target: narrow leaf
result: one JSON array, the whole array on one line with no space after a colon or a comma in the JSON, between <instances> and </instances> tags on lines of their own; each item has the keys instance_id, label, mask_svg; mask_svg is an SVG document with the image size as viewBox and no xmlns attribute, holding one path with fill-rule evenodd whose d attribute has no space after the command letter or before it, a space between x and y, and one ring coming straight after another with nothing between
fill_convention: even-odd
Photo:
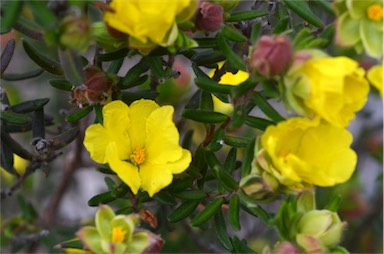
<instances>
[{"instance_id":1,"label":"narrow leaf","mask_svg":"<svg viewBox=\"0 0 384 254\"><path fill-rule=\"evenodd\" d=\"M33 47L25 40L23 40L22 43L25 51L30 58L38 65L43 69L53 74L57 75L61 75L65 74L60 64L42 53Z\"/></svg>"},{"instance_id":2,"label":"narrow leaf","mask_svg":"<svg viewBox=\"0 0 384 254\"><path fill-rule=\"evenodd\" d=\"M252 97L252 99L261 110L264 113L269 117L275 122L277 123L281 121L285 120L268 102L264 99L260 93L256 92L255 92Z\"/></svg>"},{"instance_id":3,"label":"narrow leaf","mask_svg":"<svg viewBox=\"0 0 384 254\"><path fill-rule=\"evenodd\" d=\"M0 62L0 74L2 75L6 69L12 58L14 51L16 43L15 39L9 39L1 55Z\"/></svg>"},{"instance_id":4,"label":"narrow leaf","mask_svg":"<svg viewBox=\"0 0 384 254\"><path fill-rule=\"evenodd\" d=\"M71 91L73 87L71 83L69 81L62 79L64 80L49 80L50 85L58 89L66 91Z\"/></svg>"},{"instance_id":5,"label":"narrow leaf","mask_svg":"<svg viewBox=\"0 0 384 254\"><path fill-rule=\"evenodd\" d=\"M186 191L176 192L173 195L178 198L180 199L187 200L201 200L208 196L207 195L205 192L206 191L198 190L184 190Z\"/></svg>"},{"instance_id":6,"label":"narrow leaf","mask_svg":"<svg viewBox=\"0 0 384 254\"><path fill-rule=\"evenodd\" d=\"M38 68L38 69L26 72L27 73L3 73L1 77L3 79L9 81L18 81L33 78L38 76L42 74L45 71L42 69Z\"/></svg>"},{"instance_id":7,"label":"narrow leaf","mask_svg":"<svg viewBox=\"0 0 384 254\"><path fill-rule=\"evenodd\" d=\"M32 121L31 117L21 114L9 111L1 111L0 118L3 121L8 124L10 124L23 125L31 122Z\"/></svg>"},{"instance_id":8,"label":"narrow leaf","mask_svg":"<svg viewBox=\"0 0 384 254\"><path fill-rule=\"evenodd\" d=\"M206 123L221 123L227 120L228 116L224 114L218 112L214 112L202 110L197 110L187 109L183 111L182 116L182 117L199 122Z\"/></svg>"},{"instance_id":9,"label":"narrow leaf","mask_svg":"<svg viewBox=\"0 0 384 254\"><path fill-rule=\"evenodd\" d=\"M48 98L42 98L44 99L39 99L28 101L23 102L12 106L11 108L13 112L20 113L27 113L38 110L42 108L48 103L50 99Z\"/></svg>"},{"instance_id":10,"label":"narrow leaf","mask_svg":"<svg viewBox=\"0 0 384 254\"><path fill-rule=\"evenodd\" d=\"M224 198L216 198L216 199L212 201L206 206L204 210L191 220L191 225L196 227L208 221L221 207L224 202Z\"/></svg>"},{"instance_id":11,"label":"narrow leaf","mask_svg":"<svg viewBox=\"0 0 384 254\"><path fill-rule=\"evenodd\" d=\"M225 21L228 22L237 22L241 21L254 19L260 17L262 17L268 15L268 12L264 11L239 11L231 14Z\"/></svg>"},{"instance_id":12,"label":"narrow leaf","mask_svg":"<svg viewBox=\"0 0 384 254\"><path fill-rule=\"evenodd\" d=\"M222 33L219 32L217 36L218 45L221 50L226 57L229 63L239 70L247 71L246 70L246 68L244 62L241 57L234 52L231 48L222 34Z\"/></svg>"},{"instance_id":13,"label":"narrow leaf","mask_svg":"<svg viewBox=\"0 0 384 254\"><path fill-rule=\"evenodd\" d=\"M247 39L247 37L246 37L238 31L237 31L233 28L228 26L224 26L224 28L222 30L223 36L232 41L239 42L245 42Z\"/></svg>"},{"instance_id":14,"label":"narrow leaf","mask_svg":"<svg viewBox=\"0 0 384 254\"><path fill-rule=\"evenodd\" d=\"M189 201L185 201L172 212L167 217L169 222L174 223L179 221L185 218L191 214L196 208L200 202L199 200L193 200Z\"/></svg>"},{"instance_id":15,"label":"narrow leaf","mask_svg":"<svg viewBox=\"0 0 384 254\"><path fill-rule=\"evenodd\" d=\"M244 155L243 162L241 170L241 174L243 177L248 176L251 170L251 167L254 156L255 141L255 137L247 146L245 150Z\"/></svg>"},{"instance_id":16,"label":"narrow leaf","mask_svg":"<svg viewBox=\"0 0 384 254\"><path fill-rule=\"evenodd\" d=\"M240 209L240 204L238 195L234 195L230 198L229 207L229 222L234 229L236 230L240 230L241 228L239 215Z\"/></svg>"},{"instance_id":17,"label":"narrow leaf","mask_svg":"<svg viewBox=\"0 0 384 254\"><path fill-rule=\"evenodd\" d=\"M321 21L310 9L306 1L288 0L283 0L283 3L290 9L298 15L309 23L317 27L323 27L323 25Z\"/></svg>"},{"instance_id":18,"label":"narrow leaf","mask_svg":"<svg viewBox=\"0 0 384 254\"><path fill-rule=\"evenodd\" d=\"M17 20L22 9L23 1L18 0L14 0L12 1L6 1L2 2L2 15L0 25L1 23L1 31L0 33L3 34L9 32L14 24Z\"/></svg>"},{"instance_id":19,"label":"narrow leaf","mask_svg":"<svg viewBox=\"0 0 384 254\"><path fill-rule=\"evenodd\" d=\"M275 123L269 120L265 119L259 117L247 116L245 120L245 124L246 124L251 127L264 131L265 131L266 128L271 125L274 125Z\"/></svg>"},{"instance_id":20,"label":"narrow leaf","mask_svg":"<svg viewBox=\"0 0 384 254\"><path fill-rule=\"evenodd\" d=\"M195 81L195 83L199 88L212 93L217 93L230 94L233 87L233 86L221 84L219 84L216 82L210 79L204 78L196 78Z\"/></svg>"},{"instance_id":21,"label":"narrow leaf","mask_svg":"<svg viewBox=\"0 0 384 254\"><path fill-rule=\"evenodd\" d=\"M67 116L65 119L68 122L76 122L78 121L87 115L91 112L93 108L92 106L88 106L88 107L83 108Z\"/></svg>"},{"instance_id":22,"label":"narrow leaf","mask_svg":"<svg viewBox=\"0 0 384 254\"><path fill-rule=\"evenodd\" d=\"M226 224L224 219L223 212L220 210L218 210L214 216L214 220L215 230L217 236L219 240L226 250L232 251L233 249L232 243L230 239L226 228Z\"/></svg>"}]
</instances>

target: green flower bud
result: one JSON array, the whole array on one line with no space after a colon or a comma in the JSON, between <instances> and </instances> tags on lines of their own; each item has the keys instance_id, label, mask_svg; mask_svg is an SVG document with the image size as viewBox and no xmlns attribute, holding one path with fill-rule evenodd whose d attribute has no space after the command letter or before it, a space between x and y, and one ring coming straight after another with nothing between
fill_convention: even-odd
<instances>
[{"instance_id":1,"label":"green flower bud","mask_svg":"<svg viewBox=\"0 0 384 254\"><path fill-rule=\"evenodd\" d=\"M64 47L74 49L80 51L85 51L87 50L91 40L91 31L88 19L84 16L66 16L61 22L59 26L60 33L59 40L59 44Z\"/></svg>"},{"instance_id":2,"label":"green flower bud","mask_svg":"<svg viewBox=\"0 0 384 254\"><path fill-rule=\"evenodd\" d=\"M272 175L267 172L263 172L262 175L255 174L251 174L241 179L240 184L240 186L244 193L250 197L256 200L262 200L273 196L278 188L279 184L277 180Z\"/></svg>"},{"instance_id":3,"label":"green flower bud","mask_svg":"<svg viewBox=\"0 0 384 254\"><path fill-rule=\"evenodd\" d=\"M342 233L345 226L345 223L341 221L337 213L332 212L328 210L312 210L303 215L298 223L297 228L296 240L299 245L307 252L322 252L326 251L330 248L336 246L340 241L342 237Z\"/></svg>"}]
</instances>

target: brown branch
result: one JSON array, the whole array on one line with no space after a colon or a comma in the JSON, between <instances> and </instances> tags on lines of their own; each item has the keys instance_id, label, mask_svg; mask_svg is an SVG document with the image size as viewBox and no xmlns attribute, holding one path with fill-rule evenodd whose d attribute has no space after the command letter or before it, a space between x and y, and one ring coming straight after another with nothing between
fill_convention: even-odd
<instances>
[{"instance_id":1,"label":"brown branch","mask_svg":"<svg viewBox=\"0 0 384 254\"><path fill-rule=\"evenodd\" d=\"M82 158L83 140L83 135L79 134L75 141L75 145L73 153L73 156L68 163L67 163L59 186L56 190L51 199L44 213L44 223L47 225L54 223L56 218L57 212L60 207L60 204L63 197L70 185L71 181L76 169L78 168L81 163Z\"/></svg>"}]
</instances>

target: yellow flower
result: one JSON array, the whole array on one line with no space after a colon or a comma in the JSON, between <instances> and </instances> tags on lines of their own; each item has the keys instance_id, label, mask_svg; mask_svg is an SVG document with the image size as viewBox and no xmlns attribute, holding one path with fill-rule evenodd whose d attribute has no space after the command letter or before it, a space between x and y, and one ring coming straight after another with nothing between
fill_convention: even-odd
<instances>
[{"instance_id":1,"label":"yellow flower","mask_svg":"<svg viewBox=\"0 0 384 254\"><path fill-rule=\"evenodd\" d=\"M340 127L344 127L348 125L350 121L354 119L355 113L361 109L366 103L369 90L369 85L367 81L364 77L365 73L363 69L358 67L358 63L351 58L343 57L324 57L311 59L298 66L295 66L288 74L285 80L287 100L290 106L300 115L311 116L317 115L331 123Z\"/></svg>"},{"instance_id":2,"label":"yellow flower","mask_svg":"<svg viewBox=\"0 0 384 254\"><path fill-rule=\"evenodd\" d=\"M230 72L225 73L221 78L218 84L222 84L236 86L247 80L249 78L249 74L246 72L240 70L235 74L234 74ZM233 105L230 103L226 103L217 98L216 96L212 95L212 97L214 105L214 111L222 113L228 115L232 113L233 109ZM213 70L210 74L211 78L212 77L214 73Z\"/></svg>"},{"instance_id":3,"label":"yellow flower","mask_svg":"<svg viewBox=\"0 0 384 254\"><path fill-rule=\"evenodd\" d=\"M167 46L171 45L176 39L178 32L176 21L182 22L188 20L194 13L195 9L197 6L197 1L193 0L161 0L113 0L110 5L110 6L114 11L105 12L104 21L110 26L119 31L130 35L129 40L130 46L134 48L154 48L156 45Z\"/></svg>"},{"instance_id":4,"label":"yellow flower","mask_svg":"<svg viewBox=\"0 0 384 254\"><path fill-rule=\"evenodd\" d=\"M262 158L258 158L261 165L264 165L264 170L268 171L283 185L298 185L306 183L321 186L332 186L347 181L351 176L354 171L357 161L356 153L350 147L352 140L352 136L346 129L337 127L319 119L312 120L305 118L296 117L282 122L275 126L269 126L261 137L262 153ZM262 163L261 159L266 160L268 163Z\"/></svg>"},{"instance_id":5,"label":"yellow flower","mask_svg":"<svg viewBox=\"0 0 384 254\"><path fill-rule=\"evenodd\" d=\"M160 106L153 101L144 99L133 102L129 107L121 101L114 101L108 104L103 107L103 125L99 124L93 124L86 130L84 144L87 149L90 153L92 159L99 163L108 163L111 168L131 189L135 195L140 188L147 191L151 197L160 190L170 184L173 178L173 174L177 174L183 172L189 165L191 161L191 155L189 151L179 146L179 133L172 119L174 110L172 106Z\"/></svg>"},{"instance_id":6,"label":"yellow flower","mask_svg":"<svg viewBox=\"0 0 384 254\"><path fill-rule=\"evenodd\" d=\"M28 160L26 160L15 154L13 155L14 161L14 168L19 175L23 175L27 166L28 166ZM15 176L7 172L4 168L0 167L1 171L1 175L8 181L12 180L14 177Z\"/></svg>"},{"instance_id":7,"label":"yellow flower","mask_svg":"<svg viewBox=\"0 0 384 254\"><path fill-rule=\"evenodd\" d=\"M379 65L377 65L370 68L367 74L367 77L370 83L376 88L377 88L380 93L381 97L383 97L383 85L384 87L383 80L383 64Z\"/></svg>"}]
</instances>

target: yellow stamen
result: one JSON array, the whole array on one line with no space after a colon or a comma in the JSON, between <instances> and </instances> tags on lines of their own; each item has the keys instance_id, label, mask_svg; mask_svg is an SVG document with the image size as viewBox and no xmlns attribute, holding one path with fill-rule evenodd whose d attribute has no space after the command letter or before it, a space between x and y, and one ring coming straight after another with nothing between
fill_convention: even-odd
<instances>
[{"instance_id":1,"label":"yellow stamen","mask_svg":"<svg viewBox=\"0 0 384 254\"><path fill-rule=\"evenodd\" d=\"M126 234L126 231L123 230L122 227L114 227L112 230L112 237L111 241L114 243L119 243L123 242L124 239Z\"/></svg>"},{"instance_id":2,"label":"yellow stamen","mask_svg":"<svg viewBox=\"0 0 384 254\"><path fill-rule=\"evenodd\" d=\"M140 147L137 147L133 153L130 157L131 161L132 164L139 165L143 163L145 159L145 149Z\"/></svg>"},{"instance_id":3,"label":"yellow stamen","mask_svg":"<svg viewBox=\"0 0 384 254\"><path fill-rule=\"evenodd\" d=\"M369 19L374 21L378 21L382 20L383 16L383 7L381 5L377 4L372 4L374 5L370 5L367 10L368 17Z\"/></svg>"}]
</instances>

